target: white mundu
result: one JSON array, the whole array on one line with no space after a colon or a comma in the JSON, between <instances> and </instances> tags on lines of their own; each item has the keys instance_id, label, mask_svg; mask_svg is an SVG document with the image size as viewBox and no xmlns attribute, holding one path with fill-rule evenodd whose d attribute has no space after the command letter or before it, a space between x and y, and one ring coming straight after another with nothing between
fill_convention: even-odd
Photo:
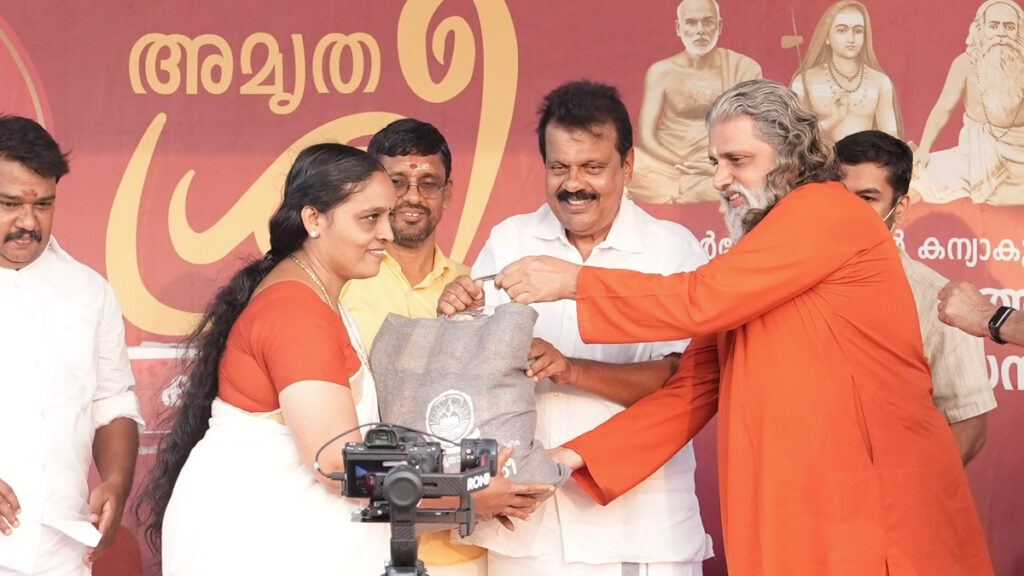
<instances>
[{"instance_id":1,"label":"white mundu","mask_svg":"<svg viewBox=\"0 0 1024 576\"><path fill-rule=\"evenodd\" d=\"M272 575L329 573L356 576L382 573L389 556L389 525L385 523L361 523L351 521L352 513L368 505L366 500L344 498L329 487L319 482L302 460L288 427L265 414L249 413L218 398L213 401L209 430L191 452L178 478L163 521L163 575L170 576ZM379 421L376 391L370 371L364 366L349 380L360 425ZM354 347L362 346L353 322L345 322Z\"/></svg>"}]
</instances>

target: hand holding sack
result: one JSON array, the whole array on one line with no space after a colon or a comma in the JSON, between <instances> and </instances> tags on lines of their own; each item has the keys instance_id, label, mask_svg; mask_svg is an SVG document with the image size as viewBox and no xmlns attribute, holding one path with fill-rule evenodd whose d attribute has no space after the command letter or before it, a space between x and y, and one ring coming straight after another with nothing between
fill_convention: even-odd
<instances>
[{"instance_id":1,"label":"hand holding sack","mask_svg":"<svg viewBox=\"0 0 1024 576\"><path fill-rule=\"evenodd\" d=\"M511 303L496 307L492 316L412 319L389 313L374 341L370 361L376 384L382 421L428 432L456 443L446 447L445 471L458 470L458 442L464 438L495 438L500 445L513 443L514 451L505 468L506 475L512 482L562 484L572 474L569 469L553 461L544 446L534 438L537 419L533 380L524 374L530 363L527 357L537 313L528 306Z\"/></svg>"}]
</instances>

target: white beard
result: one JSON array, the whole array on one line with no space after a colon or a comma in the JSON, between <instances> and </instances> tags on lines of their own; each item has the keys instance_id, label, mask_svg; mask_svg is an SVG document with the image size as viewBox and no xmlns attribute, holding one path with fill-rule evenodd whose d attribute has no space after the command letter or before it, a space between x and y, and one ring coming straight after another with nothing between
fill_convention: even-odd
<instances>
[{"instance_id":1,"label":"white beard","mask_svg":"<svg viewBox=\"0 0 1024 576\"><path fill-rule=\"evenodd\" d=\"M717 46L718 35L717 33L709 38L709 44L705 47L699 47L695 45L693 41L689 41L684 38L683 41L685 52L692 54L694 56L704 56L708 54Z\"/></svg>"},{"instance_id":2,"label":"white beard","mask_svg":"<svg viewBox=\"0 0 1024 576\"><path fill-rule=\"evenodd\" d=\"M983 49L981 55L976 64L980 94L993 122L1001 124L1013 123L1015 115L1024 97L1024 56L1018 46L1011 44L991 44Z\"/></svg>"},{"instance_id":3,"label":"white beard","mask_svg":"<svg viewBox=\"0 0 1024 576\"><path fill-rule=\"evenodd\" d=\"M726 226L733 244L737 243L749 230L746 225L745 218L750 211L755 209L760 210L766 209L774 203L774 199L769 192L766 185L762 185L761 189L756 193L752 193L741 184L735 183L723 192L722 200L725 212L724 216ZM739 192L746 200L746 204L734 208L729 205L726 197L732 192Z\"/></svg>"}]
</instances>

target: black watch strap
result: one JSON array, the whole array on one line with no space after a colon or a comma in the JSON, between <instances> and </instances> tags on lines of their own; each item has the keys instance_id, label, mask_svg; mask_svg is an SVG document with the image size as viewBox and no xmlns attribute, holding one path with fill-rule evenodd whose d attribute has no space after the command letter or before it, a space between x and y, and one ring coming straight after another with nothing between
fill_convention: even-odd
<instances>
[{"instance_id":1,"label":"black watch strap","mask_svg":"<svg viewBox=\"0 0 1024 576\"><path fill-rule=\"evenodd\" d=\"M1001 306L995 313L988 322L989 333L993 341L999 344L1004 344L1007 342L1000 338L1000 331L1001 327L1006 321L1010 315L1015 310L1011 307Z\"/></svg>"}]
</instances>

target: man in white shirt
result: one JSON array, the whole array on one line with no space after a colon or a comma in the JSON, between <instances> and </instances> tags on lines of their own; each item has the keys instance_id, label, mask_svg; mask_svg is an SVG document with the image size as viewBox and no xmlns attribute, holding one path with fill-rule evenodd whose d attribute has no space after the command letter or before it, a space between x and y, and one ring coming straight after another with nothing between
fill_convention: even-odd
<instances>
[{"instance_id":1,"label":"man in white shirt","mask_svg":"<svg viewBox=\"0 0 1024 576\"><path fill-rule=\"evenodd\" d=\"M0 402L5 414L0 427L0 576L27 574L54 576L90 574L92 562L110 546L132 485L141 419L125 344L123 318L110 286L99 274L72 259L51 236L57 181L69 171L66 158L50 135L31 119L0 116L0 300L4 306L4 326L0 333ZM89 493L86 479L93 459L100 474L100 484Z\"/></svg>"},{"instance_id":2,"label":"man in white shirt","mask_svg":"<svg viewBox=\"0 0 1024 576\"><path fill-rule=\"evenodd\" d=\"M492 274L525 255L549 255L591 265L665 274L691 270L706 262L706 255L693 235L680 225L653 218L622 195L633 169L632 129L628 114L614 87L583 81L563 85L546 96L538 129L540 151L545 163L547 203L535 212L511 217L495 227L473 267L473 277ZM492 526L481 526L473 541L489 548L489 575L546 574L604 576L635 574L689 576L702 574L702 562L713 554L710 540L703 528L694 489L695 458L689 443L663 467L623 497L607 506L596 505L571 478L526 522L517 522L514 533ZM526 373L536 381L538 422L535 436L551 448L593 428L650 392L659 389L675 370L687 341L614 345L586 345L579 336L574 303L565 301L535 305L538 315L530 357L534 362ZM439 311L450 315L469 307L509 302L507 294L463 275L447 286L439 302Z\"/></svg>"}]
</instances>

